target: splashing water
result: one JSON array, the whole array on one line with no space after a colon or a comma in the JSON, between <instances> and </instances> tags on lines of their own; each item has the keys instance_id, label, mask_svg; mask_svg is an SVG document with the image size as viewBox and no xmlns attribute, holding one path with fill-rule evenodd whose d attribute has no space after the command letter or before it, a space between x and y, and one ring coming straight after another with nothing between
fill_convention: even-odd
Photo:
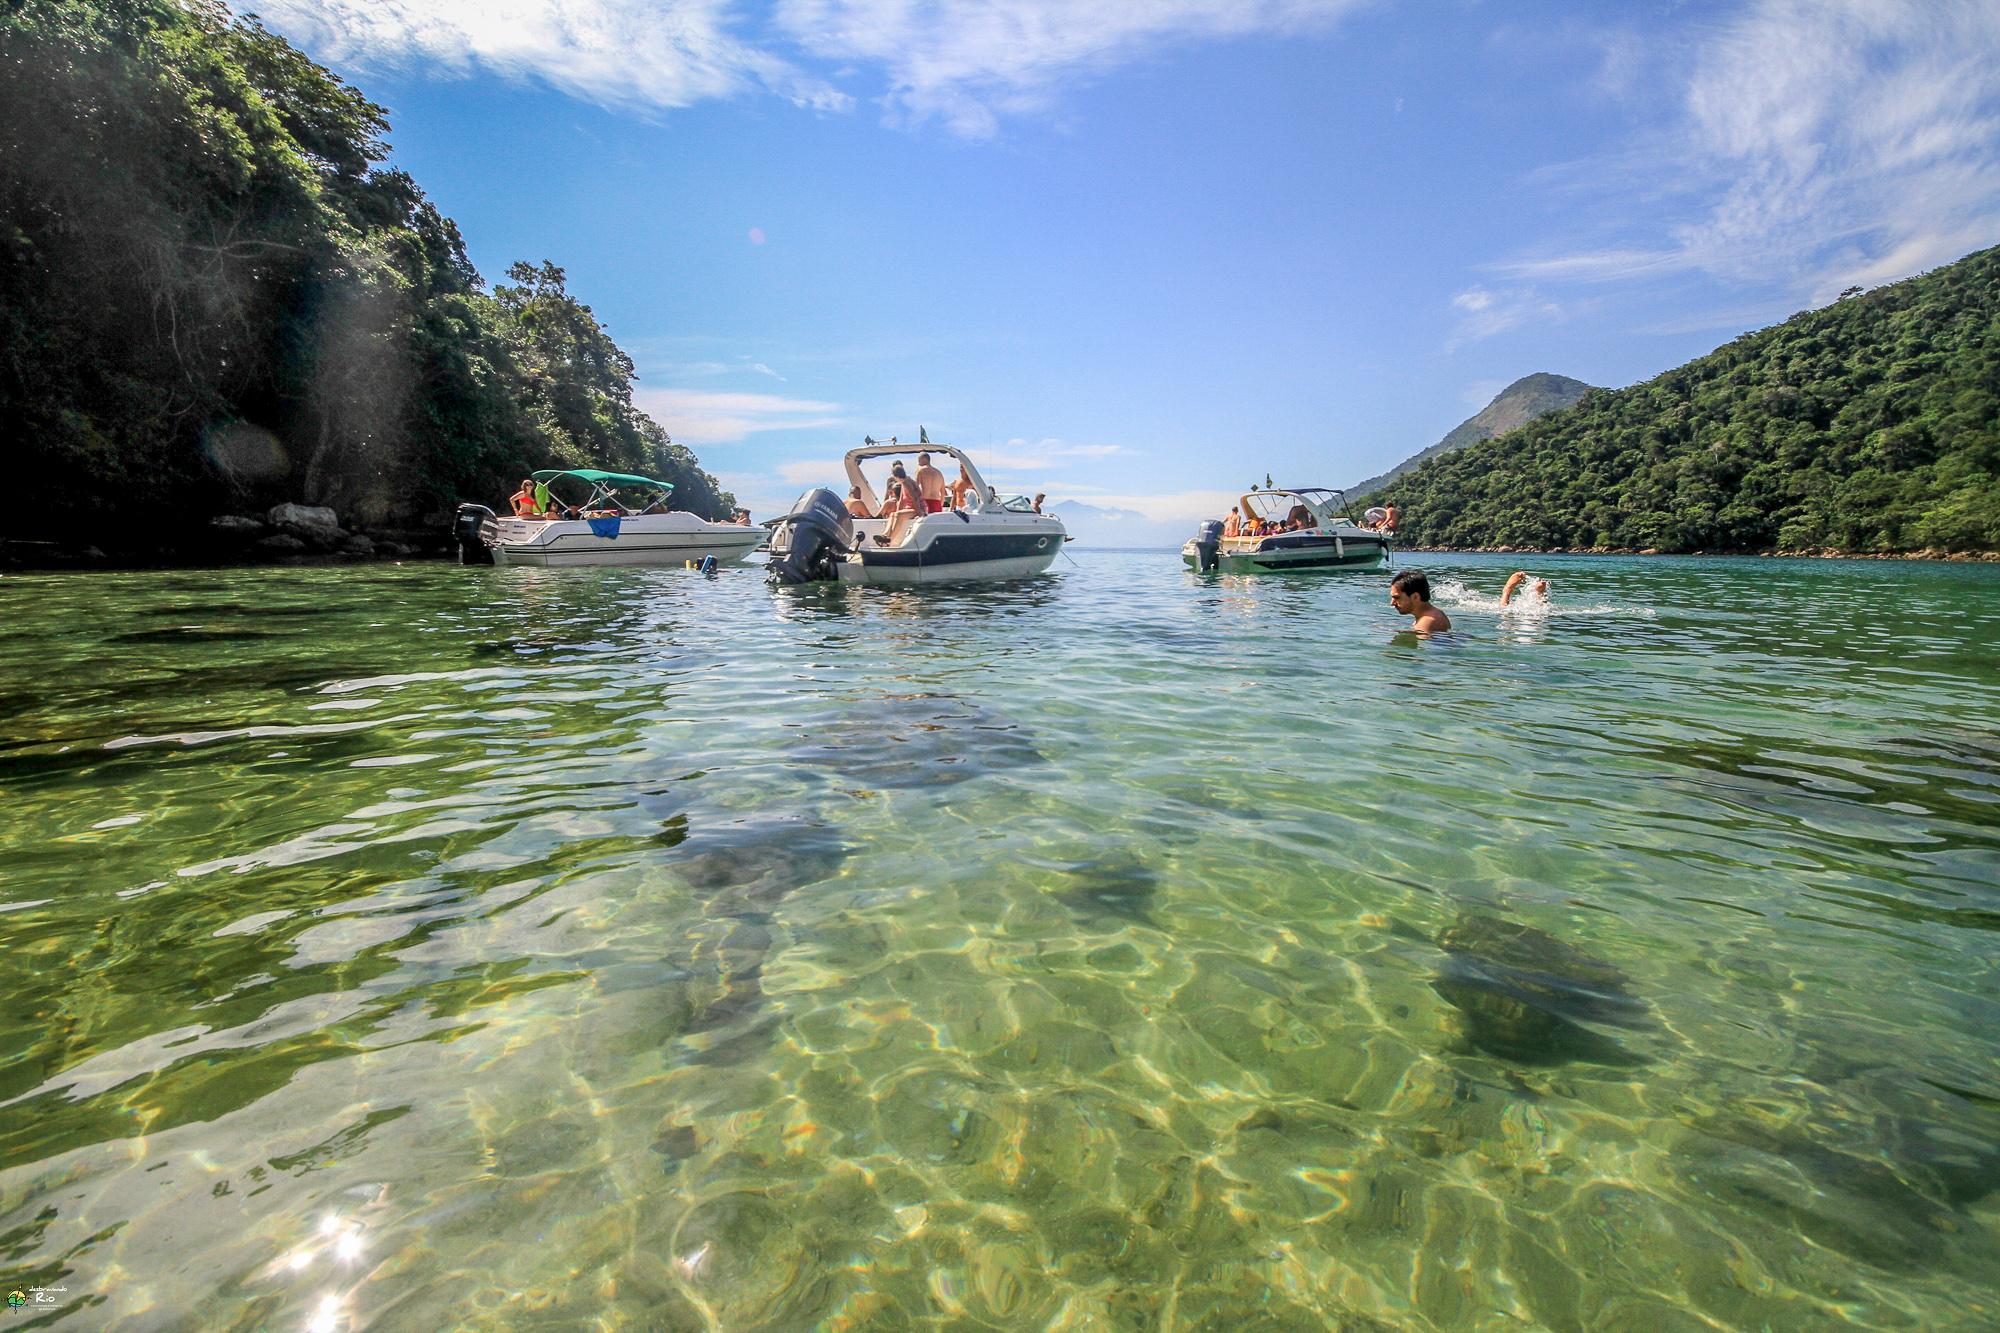
<instances>
[{"instance_id":1,"label":"splashing water","mask_svg":"<svg viewBox=\"0 0 2000 1333\"><path fill-rule=\"evenodd\" d=\"M1531 575L1512 600L1503 606L1497 594L1489 595L1475 590L1460 579L1447 579L1436 581L1433 602L1449 611L1474 611L1518 618L1539 619L1567 616L1627 616L1655 618L1658 612L1652 607L1606 604L1571 605L1560 602L1551 594L1537 593L1536 586L1537 576Z\"/></svg>"}]
</instances>

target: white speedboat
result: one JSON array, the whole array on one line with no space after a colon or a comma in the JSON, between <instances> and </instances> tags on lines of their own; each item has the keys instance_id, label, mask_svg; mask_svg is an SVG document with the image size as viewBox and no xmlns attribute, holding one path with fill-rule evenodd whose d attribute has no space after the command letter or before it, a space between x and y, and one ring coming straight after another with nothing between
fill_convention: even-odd
<instances>
[{"instance_id":1,"label":"white speedboat","mask_svg":"<svg viewBox=\"0 0 2000 1333\"><path fill-rule=\"evenodd\" d=\"M718 563L738 562L762 545L767 535L762 529L739 524L709 522L694 514L664 508L673 485L643 477L585 469L544 470L532 474L546 510L528 516L499 516L480 505L460 505L455 528L462 562L543 567L600 566L679 566L713 557ZM559 485L574 492L587 488L587 492L572 505L553 489Z\"/></svg>"},{"instance_id":2,"label":"white speedboat","mask_svg":"<svg viewBox=\"0 0 2000 1333\"><path fill-rule=\"evenodd\" d=\"M823 582L897 584L1018 578L1046 572L1068 538L1060 519L1036 512L1027 497L997 495L965 454L950 446L922 443L912 446L869 443L846 454L844 467L850 487L859 489L862 503L872 516L882 509L875 490L861 466L865 460L925 453L960 466L970 484L961 506L919 516L905 525L892 544L881 542L893 524L885 517L854 517L843 498L825 487L805 493L787 516L773 524L770 548L771 579L784 584Z\"/></svg>"},{"instance_id":3,"label":"white speedboat","mask_svg":"<svg viewBox=\"0 0 2000 1333\"><path fill-rule=\"evenodd\" d=\"M1202 573L1214 570L1231 573L1383 568L1389 561L1393 546L1393 535L1359 525L1343 512L1346 503L1343 491L1324 488L1274 488L1241 495L1238 507L1244 532L1225 537L1223 522L1206 520L1181 552L1188 566Z\"/></svg>"}]
</instances>

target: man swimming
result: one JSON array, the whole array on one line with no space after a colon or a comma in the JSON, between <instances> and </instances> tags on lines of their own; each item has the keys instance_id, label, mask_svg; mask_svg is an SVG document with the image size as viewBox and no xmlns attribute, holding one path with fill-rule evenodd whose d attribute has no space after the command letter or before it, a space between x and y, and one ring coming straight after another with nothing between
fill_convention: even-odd
<instances>
[{"instance_id":1,"label":"man swimming","mask_svg":"<svg viewBox=\"0 0 2000 1333\"><path fill-rule=\"evenodd\" d=\"M1524 571L1518 571L1512 574L1504 587L1499 600L1501 606L1506 607L1516 592L1529 577ZM1548 599L1548 580L1536 578L1528 588L1526 597L1546 606Z\"/></svg>"},{"instance_id":2,"label":"man swimming","mask_svg":"<svg viewBox=\"0 0 2000 1333\"><path fill-rule=\"evenodd\" d=\"M1423 573L1413 570L1404 570L1395 575L1391 582L1390 600L1397 613L1414 617L1413 629L1419 633L1445 632L1451 629L1451 622L1447 616L1430 602L1430 586L1427 578Z\"/></svg>"}]
</instances>

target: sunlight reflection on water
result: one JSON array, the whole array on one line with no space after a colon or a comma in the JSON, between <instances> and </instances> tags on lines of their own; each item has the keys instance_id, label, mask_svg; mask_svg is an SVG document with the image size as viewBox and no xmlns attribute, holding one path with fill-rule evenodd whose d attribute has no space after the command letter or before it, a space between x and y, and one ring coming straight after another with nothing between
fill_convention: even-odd
<instances>
[{"instance_id":1,"label":"sunlight reflection on water","mask_svg":"<svg viewBox=\"0 0 2000 1333\"><path fill-rule=\"evenodd\" d=\"M1500 611L1501 559L1423 557L1457 629L1429 643L1399 634L1382 575L1195 578L1166 553L1079 552L1058 576L990 589L766 589L752 572L351 569L10 577L4 581L8 891L0 1200L11 1287L66 1288L59 1326L147 1329L727 1328L1988 1329L1996 1322L2000 1085L1993 960L2000 877L2000 571L1954 565L1535 557L1553 603Z\"/></svg>"}]
</instances>

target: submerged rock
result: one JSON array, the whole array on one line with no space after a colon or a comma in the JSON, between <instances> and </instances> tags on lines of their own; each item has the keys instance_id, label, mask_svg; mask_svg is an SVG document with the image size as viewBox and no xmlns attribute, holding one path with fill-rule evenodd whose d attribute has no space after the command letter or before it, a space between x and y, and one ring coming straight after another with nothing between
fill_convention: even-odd
<instances>
[{"instance_id":1,"label":"submerged rock","mask_svg":"<svg viewBox=\"0 0 2000 1333\"><path fill-rule=\"evenodd\" d=\"M872 787L905 787L949 784L968 780L990 771L1045 762L1032 733L1014 720L975 703L947 695L892 696L813 719L802 726L789 751L794 761L831 771L842 778Z\"/></svg>"},{"instance_id":2,"label":"submerged rock","mask_svg":"<svg viewBox=\"0 0 2000 1333\"><path fill-rule=\"evenodd\" d=\"M1109 919L1158 928L1150 915L1158 885L1158 874L1140 860L1126 853L1079 863L1036 863L1061 872L1068 881L1051 894L1074 914L1081 924L1089 925Z\"/></svg>"},{"instance_id":3,"label":"submerged rock","mask_svg":"<svg viewBox=\"0 0 2000 1333\"><path fill-rule=\"evenodd\" d=\"M1465 1035L1474 1048L1524 1063L1552 1064L1577 1059L1613 1065L1639 1062L1616 1041L1586 1025L1639 1029L1651 1027L1649 1005L1628 992L1629 978L1617 968L1533 927L1479 915L1467 915L1436 940L1447 953L1432 988L1465 1016Z\"/></svg>"}]
</instances>

